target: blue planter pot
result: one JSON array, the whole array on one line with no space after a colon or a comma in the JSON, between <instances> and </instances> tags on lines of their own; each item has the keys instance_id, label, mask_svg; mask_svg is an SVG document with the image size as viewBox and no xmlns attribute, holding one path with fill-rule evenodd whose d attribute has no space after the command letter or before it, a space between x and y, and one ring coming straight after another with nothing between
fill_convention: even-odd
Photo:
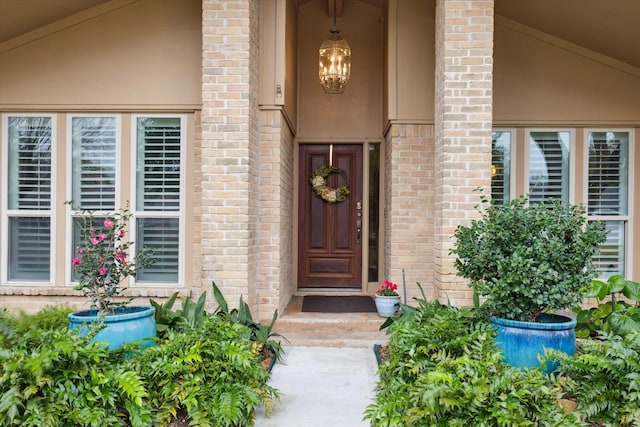
<instances>
[{"instance_id":1,"label":"blue planter pot","mask_svg":"<svg viewBox=\"0 0 640 427\"><path fill-rule=\"evenodd\" d=\"M117 308L114 314L105 316L99 320L96 309L86 310L76 312L69 314L70 329L81 328L80 333L85 335L88 331L87 325L101 321L105 323L106 328L100 331L93 339L93 341L100 342L106 342L109 349L113 350L122 346L123 344L138 341L142 342L143 347L147 347L151 345L156 334L156 325L154 316L155 308L151 306L146 307L142 306L132 306Z\"/></svg>"},{"instance_id":2,"label":"blue planter pot","mask_svg":"<svg viewBox=\"0 0 640 427\"><path fill-rule=\"evenodd\" d=\"M571 355L575 353L576 341L575 330L576 320L565 316L544 314L539 317L539 322L528 322L511 320L495 317L491 318L492 324L497 327L497 334L496 341L504 356L504 361L518 368L540 367L539 357L544 357L544 348L555 349ZM550 364L545 367L545 372L550 373L556 368L557 364Z\"/></svg>"}]
</instances>

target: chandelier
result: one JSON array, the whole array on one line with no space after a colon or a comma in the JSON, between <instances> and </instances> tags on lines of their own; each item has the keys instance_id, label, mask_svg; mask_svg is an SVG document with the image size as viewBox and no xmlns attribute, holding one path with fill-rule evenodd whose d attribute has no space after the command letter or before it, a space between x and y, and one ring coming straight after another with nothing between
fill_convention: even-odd
<instances>
[{"instance_id":1,"label":"chandelier","mask_svg":"<svg viewBox=\"0 0 640 427\"><path fill-rule=\"evenodd\" d=\"M319 49L319 79L325 93L330 94L342 94L350 78L351 64L351 50L345 39L339 35L340 31L336 25L336 1L334 1L333 26L330 30L330 34L324 41Z\"/></svg>"}]
</instances>

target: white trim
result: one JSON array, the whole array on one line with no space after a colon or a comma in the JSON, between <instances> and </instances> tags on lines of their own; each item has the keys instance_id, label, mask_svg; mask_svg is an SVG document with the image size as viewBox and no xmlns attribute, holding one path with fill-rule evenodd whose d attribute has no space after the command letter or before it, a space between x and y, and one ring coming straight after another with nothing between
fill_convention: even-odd
<instances>
[{"instance_id":1,"label":"white trim","mask_svg":"<svg viewBox=\"0 0 640 427\"><path fill-rule=\"evenodd\" d=\"M134 278L130 278L130 286L140 288L163 287L172 286L176 288L185 288L185 273L184 268L186 256L185 251L185 233L186 179L187 140L188 124L186 114L131 114L130 145L130 195L131 202L130 209L133 216L130 226L130 233L134 234L137 229L137 217L148 218L178 218L179 233L178 250L178 282L174 284L170 282L137 282ZM179 209L175 211L137 211L137 176L136 172L137 162L137 122L138 118L178 118L180 122L180 184Z\"/></svg>"},{"instance_id":2,"label":"white trim","mask_svg":"<svg viewBox=\"0 0 640 427\"><path fill-rule=\"evenodd\" d=\"M57 204L56 184L57 168L57 140L58 136L57 121L58 117L57 113L19 112L8 112L2 114L2 120L0 126L0 139L2 147L0 153L0 161L2 173L0 175L0 185L2 197L0 203L0 260L0 285L23 286L53 286L55 281L57 263L55 258L56 236L55 228L56 222L55 208ZM51 119L51 163L50 180L51 184L50 195L50 209L39 211L31 210L27 211L13 210L8 210L8 194L9 190L8 165L9 158L8 147L8 121L10 117L45 117ZM50 221L50 257L49 280L35 280L31 279L19 280L9 280L8 273L9 231L8 227L9 217L48 217Z\"/></svg>"}]
</instances>

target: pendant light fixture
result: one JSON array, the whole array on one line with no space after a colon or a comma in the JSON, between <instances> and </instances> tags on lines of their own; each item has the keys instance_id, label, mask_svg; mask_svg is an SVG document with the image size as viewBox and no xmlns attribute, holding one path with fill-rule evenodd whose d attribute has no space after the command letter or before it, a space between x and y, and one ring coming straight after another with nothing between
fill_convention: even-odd
<instances>
[{"instance_id":1,"label":"pendant light fixture","mask_svg":"<svg viewBox=\"0 0 640 427\"><path fill-rule=\"evenodd\" d=\"M325 93L330 94L342 94L350 78L351 66L351 50L345 39L339 34L340 32L336 25L336 4L338 0L332 0L333 4L333 26L330 30L330 34L324 41L319 49L319 79Z\"/></svg>"}]
</instances>

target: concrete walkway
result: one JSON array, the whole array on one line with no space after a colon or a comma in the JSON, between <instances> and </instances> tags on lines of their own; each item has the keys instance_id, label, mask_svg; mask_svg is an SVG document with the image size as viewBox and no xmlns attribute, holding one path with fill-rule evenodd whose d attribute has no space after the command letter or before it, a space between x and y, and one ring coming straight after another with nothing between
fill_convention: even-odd
<instances>
[{"instance_id":1,"label":"concrete walkway","mask_svg":"<svg viewBox=\"0 0 640 427\"><path fill-rule=\"evenodd\" d=\"M266 417L262 409L257 411L256 427L346 427L369 426L367 422L363 421L364 410L372 401L375 386L377 365L373 348L322 347L307 347L296 346L287 348L284 363L276 363L273 369L270 384L281 392L281 400L277 402L270 416Z\"/></svg>"}]
</instances>

